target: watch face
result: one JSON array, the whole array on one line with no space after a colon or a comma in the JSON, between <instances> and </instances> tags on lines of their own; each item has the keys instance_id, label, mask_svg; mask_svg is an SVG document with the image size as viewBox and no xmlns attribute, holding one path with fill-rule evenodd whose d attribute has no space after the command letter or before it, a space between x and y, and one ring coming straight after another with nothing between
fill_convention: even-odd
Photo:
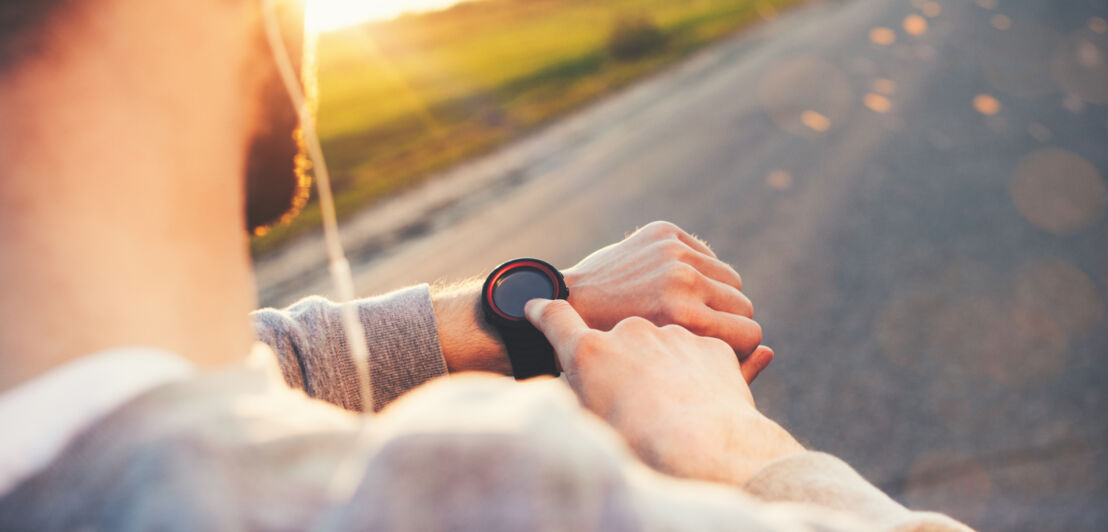
<instances>
[{"instance_id":1,"label":"watch face","mask_svg":"<svg viewBox=\"0 0 1108 532\"><path fill-rule=\"evenodd\" d=\"M495 283L492 288L492 300L498 310L509 317L520 319L524 318L524 307L527 302L534 298L554 299L556 288L547 273L532 267L519 267L504 273Z\"/></svg>"}]
</instances>

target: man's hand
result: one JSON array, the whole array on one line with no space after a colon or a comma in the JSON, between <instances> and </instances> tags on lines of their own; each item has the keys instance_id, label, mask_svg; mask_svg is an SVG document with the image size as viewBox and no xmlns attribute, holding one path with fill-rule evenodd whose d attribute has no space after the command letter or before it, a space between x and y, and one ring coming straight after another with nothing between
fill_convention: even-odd
<instances>
[{"instance_id":1,"label":"man's hand","mask_svg":"<svg viewBox=\"0 0 1108 532\"><path fill-rule=\"evenodd\" d=\"M623 435L644 461L664 472L678 476L741 484L769 461L804 450L784 429L758 412L732 348L722 340L698 336L677 325L659 327L642 318L626 318L607 332L591 329L571 305L563 301L533 300L526 307L527 318L551 340L569 383L586 407L605 419Z\"/></svg>"},{"instance_id":2,"label":"man's hand","mask_svg":"<svg viewBox=\"0 0 1108 532\"><path fill-rule=\"evenodd\" d=\"M640 229L621 242L602 248L564 272L570 291L569 301L591 329L608 330L625 318L640 316L659 326L674 324L685 327L697 335L721 339L730 345L739 359L744 361L748 380L752 380L772 359L773 351L759 344L762 337L761 327L753 319L753 305L742 291L742 278L733 268L721 260L701 241L669 222L654 222Z\"/></svg>"},{"instance_id":3,"label":"man's hand","mask_svg":"<svg viewBox=\"0 0 1108 532\"><path fill-rule=\"evenodd\" d=\"M759 344L762 334L760 326L753 319L753 305L741 291L743 281L735 270L717 258L705 244L668 222L654 222L642 228L621 242L602 248L563 272L570 290L569 300L592 329L608 330L627 317L640 316L659 326L674 324L682 326L697 334L724 340L743 363L743 373L749 383L773 360L773 350ZM441 345L450 372L476 370L510 374L511 367L498 336L480 315L480 279L436 291L433 300Z\"/></svg>"}]
</instances>

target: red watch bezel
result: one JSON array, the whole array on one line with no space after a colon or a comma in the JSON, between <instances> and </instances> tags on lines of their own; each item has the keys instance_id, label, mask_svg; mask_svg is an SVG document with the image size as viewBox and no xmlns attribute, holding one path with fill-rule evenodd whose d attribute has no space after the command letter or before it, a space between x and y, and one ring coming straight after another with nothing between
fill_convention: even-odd
<instances>
[{"instance_id":1,"label":"red watch bezel","mask_svg":"<svg viewBox=\"0 0 1108 532\"><path fill-rule=\"evenodd\" d=\"M551 298L558 298L563 282L557 272L549 264L531 259L520 259L515 261L511 261L500 266L489 277L485 285L484 296L488 308L505 320L516 322L526 321L526 317L515 317L508 315L499 309L493 299L493 292L500 278L509 272L517 269L526 268L537 269L546 275L555 291Z\"/></svg>"}]
</instances>

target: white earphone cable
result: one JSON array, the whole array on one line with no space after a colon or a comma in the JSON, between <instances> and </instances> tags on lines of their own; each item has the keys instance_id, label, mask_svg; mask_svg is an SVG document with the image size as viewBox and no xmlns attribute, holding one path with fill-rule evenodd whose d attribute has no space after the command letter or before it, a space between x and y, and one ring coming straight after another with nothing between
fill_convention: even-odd
<instances>
[{"instance_id":1,"label":"white earphone cable","mask_svg":"<svg viewBox=\"0 0 1108 532\"><path fill-rule=\"evenodd\" d=\"M313 165L322 216L324 237L329 260L329 268L336 295L341 305L341 314L346 343L356 368L363 412L371 416L374 408L369 367L369 355L363 328L353 301L355 296L352 275L349 263L345 256L339 236L330 178L315 125L315 117L302 90L280 31L274 0L263 0L263 16L268 41L281 77L290 98L297 111L304 142ZM310 53L314 53L314 40L318 37L305 26L305 61L314 61L314 57L306 57Z\"/></svg>"}]
</instances>

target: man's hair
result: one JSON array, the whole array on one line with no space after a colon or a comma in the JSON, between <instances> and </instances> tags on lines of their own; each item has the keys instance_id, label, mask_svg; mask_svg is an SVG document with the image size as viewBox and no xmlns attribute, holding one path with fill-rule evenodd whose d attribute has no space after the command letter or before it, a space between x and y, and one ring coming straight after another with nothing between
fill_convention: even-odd
<instances>
[{"instance_id":1,"label":"man's hair","mask_svg":"<svg viewBox=\"0 0 1108 532\"><path fill-rule=\"evenodd\" d=\"M260 95L269 118L251 143L245 180L246 192L246 229L252 233L263 235L270 225L284 223L296 215L306 204L310 194L310 164L303 148L299 131L293 136L298 120L296 111L289 102L283 85L274 68L266 80ZM48 39L52 24L62 15L71 16L72 10L85 8L92 0L0 0L0 79L40 52ZM280 3L279 16L295 68L300 68L300 56L303 21L304 0L289 0ZM268 45L264 40L264 34L259 30L257 44L268 53ZM306 76L303 82L315 84L315 76Z\"/></svg>"},{"instance_id":2,"label":"man's hair","mask_svg":"<svg viewBox=\"0 0 1108 532\"><path fill-rule=\"evenodd\" d=\"M0 74L5 73L29 57L37 53L43 42L43 31L52 17L63 9L63 5L70 3L70 0L0 0Z\"/></svg>"}]
</instances>

